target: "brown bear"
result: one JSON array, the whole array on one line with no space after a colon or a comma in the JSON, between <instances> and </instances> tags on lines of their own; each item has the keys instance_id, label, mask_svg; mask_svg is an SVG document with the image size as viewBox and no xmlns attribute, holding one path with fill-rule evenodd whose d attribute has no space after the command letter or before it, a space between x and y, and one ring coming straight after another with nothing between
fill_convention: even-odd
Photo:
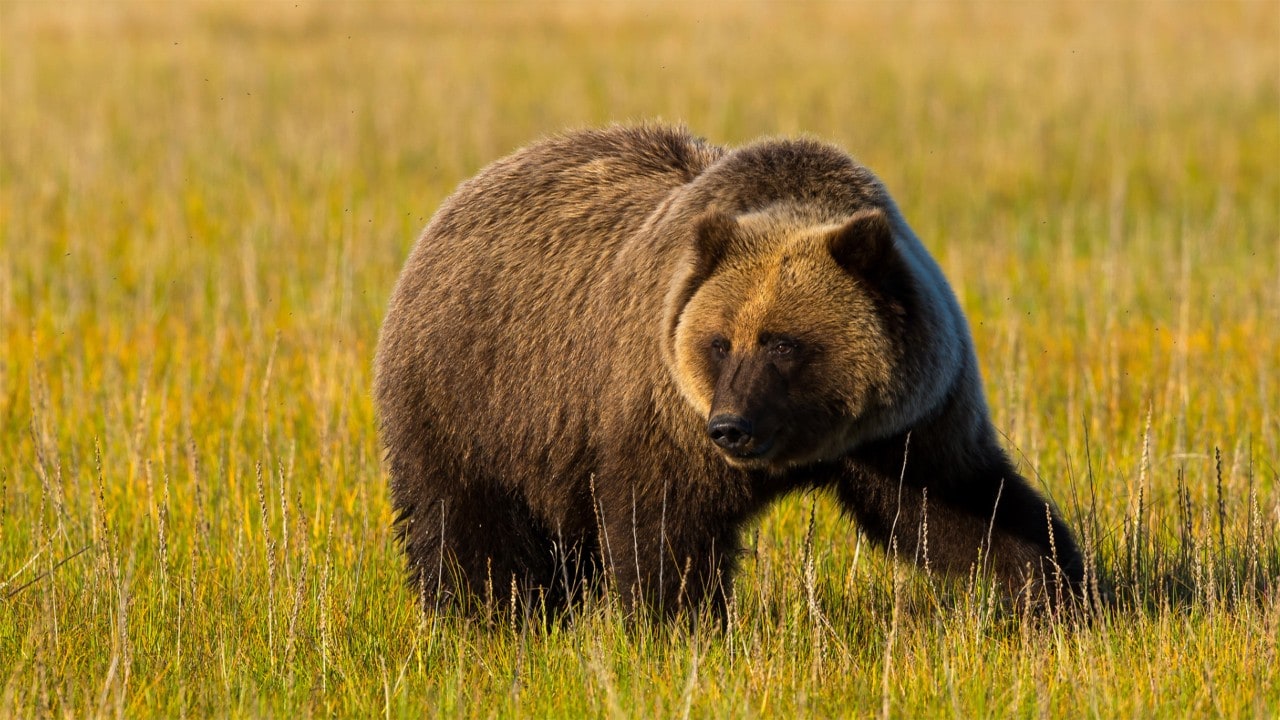
<instances>
[{"instance_id":1,"label":"brown bear","mask_svg":"<svg viewBox=\"0 0 1280 720\"><path fill-rule=\"evenodd\" d=\"M923 566L955 574L986 567L1011 589L1031 588L1040 596L1069 592L1080 584L1084 566L1070 531L1011 464L992 429L967 322L938 266L909 228L879 180L838 148L810 140L769 139L732 150L711 145L679 128L648 125L576 132L539 142L487 167L446 200L418 240L395 287L376 357L375 395L401 541L424 602L499 608L522 596L562 608L600 575L611 579L630 605L666 614L688 606L722 606L734 572L743 525L784 492L829 487L870 539Z\"/></svg>"}]
</instances>

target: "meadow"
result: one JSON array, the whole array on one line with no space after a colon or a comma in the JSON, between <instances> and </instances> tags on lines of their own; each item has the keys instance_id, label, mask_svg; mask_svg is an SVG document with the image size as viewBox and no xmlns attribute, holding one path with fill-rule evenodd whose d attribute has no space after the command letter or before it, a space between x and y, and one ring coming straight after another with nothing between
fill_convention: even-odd
<instances>
[{"instance_id":1,"label":"meadow","mask_svg":"<svg viewBox=\"0 0 1280 720\"><path fill-rule=\"evenodd\" d=\"M0 2L0 717L1258 717L1280 717L1280 115L1280 6L1273 2L442 3ZM716 144L803 133L837 142L880 175L949 277L969 315L996 423L1023 469L1064 511L1088 550L1096 587L1076 618L1029 616L1009 609L985 581L933 579L890 561L822 494L790 497L751 528L728 622L629 627L615 597L596 598L567 623L491 625L421 612L395 545L371 399L371 362L385 303L410 245L443 197L481 166L538 137L569 128L656 118L684 123Z\"/></svg>"}]
</instances>

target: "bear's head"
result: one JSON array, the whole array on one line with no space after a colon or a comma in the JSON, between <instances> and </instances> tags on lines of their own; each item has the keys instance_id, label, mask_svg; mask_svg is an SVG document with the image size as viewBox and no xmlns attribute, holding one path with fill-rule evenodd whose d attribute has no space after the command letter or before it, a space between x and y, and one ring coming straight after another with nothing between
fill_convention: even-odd
<instances>
[{"instance_id":1,"label":"bear's head","mask_svg":"<svg viewBox=\"0 0 1280 720\"><path fill-rule=\"evenodd\" d=\"M718 211L706 212L693 225L692 247L668 297L666 339L668 362L682 395L705 421L706 437L732 466L773 471L838 459L863 442L884 434L910 389L911 326L919 299L908 263L895 243L893 226L883 208L861 209L835 223L819 223L776 209L734 216Z\"/></svg>"}]
</instances>

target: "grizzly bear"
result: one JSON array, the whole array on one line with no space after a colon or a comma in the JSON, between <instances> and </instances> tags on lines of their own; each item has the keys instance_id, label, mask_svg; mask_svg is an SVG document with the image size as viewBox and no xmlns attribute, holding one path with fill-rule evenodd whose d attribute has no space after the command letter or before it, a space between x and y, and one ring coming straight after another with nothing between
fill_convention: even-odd
<instances>
[{"instance_id":1,"label":"grizzly bear","mask_svg":"<svg viewBox=\"0 0 1280 720\"><path fill-rule=\"evenodd\" d=\"M375 396L400 541L423 602L492 609L530 598L558 609L607 578L633 610L669 615L686 607L723 607L738 559L742 528L778 497L797 490L830 489L867 537L921 566L953 574L990 571L1008 588L1043 596L1069 594L1083 579L1082 557L1058 513L1020 476L996 439L965 317L945 279L876 176L835 147L812 140L768 139L736 149L719 148L676 128L649 125L574 132L540 142L488 166L445 201L415 245L395 287L376 352Z\"/></svg>"}]
</instances>

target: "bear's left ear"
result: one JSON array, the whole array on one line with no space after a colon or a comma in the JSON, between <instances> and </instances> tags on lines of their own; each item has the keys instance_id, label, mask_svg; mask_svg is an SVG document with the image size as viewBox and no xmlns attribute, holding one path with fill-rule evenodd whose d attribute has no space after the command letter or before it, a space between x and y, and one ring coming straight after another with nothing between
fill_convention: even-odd
<instances>
[{"instance_id":1,"label":"bear's left ear","mask_svg":"<svg viewBox=\"0 0 1280 720\"><path fill-rule=\"evenodd\" d=\"M865 274L879 268L890 255L893 248L893 235L888 219L883 211L877 207L858 211L838 230L829 237L829 252L838 265L852 273Z\"/></svg>"},{"instance_id":2,"label":"bear's left ear","mask_svg":"<svg viewBox=\"0 0 1280 720\"><path fill-rule=\"evenodd\" d=\"M705 213L695 221L695 248L697 267L695 274L701 279L709 275L729 253L737 233L738 225L736 219L721 211L713 209Z\"/></svg>"}]
</instances>

